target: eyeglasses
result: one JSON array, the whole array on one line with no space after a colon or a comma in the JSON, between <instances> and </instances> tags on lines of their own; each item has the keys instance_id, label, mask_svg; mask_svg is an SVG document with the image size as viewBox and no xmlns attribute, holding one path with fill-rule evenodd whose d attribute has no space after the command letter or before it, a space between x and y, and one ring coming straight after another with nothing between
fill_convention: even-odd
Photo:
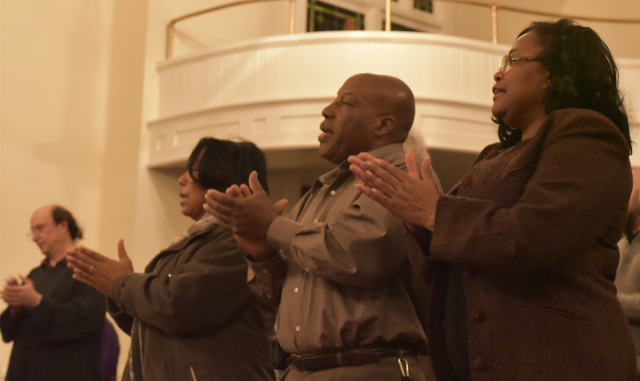
<instances>
[{"instance_id":1,"label":"eyeglasses","mask_svg":"<svg viewBox=\"0 0 640 381\"><path fill-rule=\"evenodd\" d=\"M500 68L499 69L503 74L507 72L510 68L512 64L512 62L523 61L541 61L541 57L533 57L527 56L517 57L508 55L504 55L502 59L502 64Z\"/></svg>"},{"instance_id":2,"label":"eyeglasses","mask_svg":"<svg viewBox=\"0 0 640 381\"><path fill-rule=\"evenodd\" d=\"M30 239L41 234L41 232L45 229L47 225L38 225L32 229L25 235Z\"/></svg>"}]
</instances>

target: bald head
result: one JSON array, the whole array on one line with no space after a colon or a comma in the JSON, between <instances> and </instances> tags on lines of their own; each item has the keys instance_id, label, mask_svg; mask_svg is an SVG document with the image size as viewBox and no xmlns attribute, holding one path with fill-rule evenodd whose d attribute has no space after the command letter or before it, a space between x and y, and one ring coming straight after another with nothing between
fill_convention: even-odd
<instances>
[{"instance_id":1,"label":"bald head","mask_svg":"<svg viewBox=\"0 0 640 381\"><path fill-rule=\"evenodd\" d=\"M415 100L412 91L403 81L398 78L390 76L368 73L363 73L352 76L345 83L352 81L362 94L374 108L376 115L380 117L389 116L393 118L395 126L392 132L396 140L402 139L394 142L403 142L406 138L413 124L415 113Z\"/></svg>"},{"instance_id":2,"label":"bald head","mask_svg":"<svg viewBox=\"0 0 640 381\"><path fill-rule=\"evenodd\" d=\"M336 99L329 104L321 113L325 118L320 127L322 132L318 138L320 143L319 150L320 155L334 164L339 164L349 156L368 151L394 143L401 143L405 141L413 122L415 111L415 103L412 92L406 84L397 78L384 75L368 74L358 74L349 78L338 91Z\"/></svg>"}]
</instances>

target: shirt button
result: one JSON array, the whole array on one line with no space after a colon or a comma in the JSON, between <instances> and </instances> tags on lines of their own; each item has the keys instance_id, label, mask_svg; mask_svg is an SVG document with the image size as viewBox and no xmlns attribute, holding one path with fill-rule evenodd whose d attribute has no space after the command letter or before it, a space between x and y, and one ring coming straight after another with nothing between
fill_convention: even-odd
<instances>
[{"instance_id":1,"label":"shirt button","mask_svg":"<svg viewBox=\"0 0 640 381\"><path fill-rule=\"evenodd\" d=\"M471 185L472 181L472 177L468 175L465 175L461 180L461 184L463 187L467 187L467 186Z\"/></svg>"},{"instance_id":2,"label":"shirt button","mask_svg":"<svg viewBox=\"0 0 640 381\"><path fill-rule=\"evenodd\" d=\"M172 275L173 274L168 274L169 279Z\"/></svg>"},{"instance_id":3,"label":"shirt button","mask_svg":"<svg viewBox=\"0 0 640 381\"><path fill-rule=\"evenodd\" d=\"M485 320L486 316L484 312L483 311L475 310L471 312L470 316L470 320L475 323L480 323Z\"/></svg>"},{"instance_id":4,"label":"shirt button","mask_svg":"<svg viewBox=\"0 0 640 381\"><path fill-rule=\"evenodd\" d=\"M300 290L297 288L298 287L294 288L294 292L296 293Z\"/></svg>"},{"instance_id":5,"label":"shirt button","mask_svg":"<svg viewBox=\"0 0 640 381\"><path fill-rule=\"evenodd\" d=\"M296 326L296 328L295 328L298 333L300 330L300 326Z\"/></svg>"},{"instance_id":6,"label":"shirt button","mask_svg":"<svg viewBox=\"0 0 640 381\"><path fill-rule=\"evenodd\" d=\"M337 191L333 190L331 191L330 192L330 193L332 196L336 194L336 192Z\"/></svg>"},{"instance_id":7,"label":"shirt button","mask_svg":"<svg viewBox=\"0 0 640 381\"><path fill-rule=\"evenodd\" d=\"M481 371L486 370L490 367L490 363L488 359L481 357L477 357L473 362L472 367L476 370Z\"/></svg>"},{"instance_id":8,"label":"shirt button","mask_svg":"<svg viewBox=\"0 0 640 381\"><path fill-rule=\"evenodd\" d=\"M263 273L267 274L268 272L269 271L265 269L264 268Z\"/></svg>"},{"instance_id":9,"label":"shirt button","mask_svg":"<svg viewBox=\"0 0 640 381\"><path fill-rule=\"evenodd\" d=\"M268 297L266 298L270 298L269 299L273 297L269 294L265 295Z\"/></svg>"},{"instance_id":10,"label":"shirt button","mask_svg":"<svg viewBox=\"0 0 640 381\"><path fill-rule=\"evenodd\" d=\"M307 268L304 269L306 270L304 271L309 272L309 269Z\"/></svg>"}]
</instances>

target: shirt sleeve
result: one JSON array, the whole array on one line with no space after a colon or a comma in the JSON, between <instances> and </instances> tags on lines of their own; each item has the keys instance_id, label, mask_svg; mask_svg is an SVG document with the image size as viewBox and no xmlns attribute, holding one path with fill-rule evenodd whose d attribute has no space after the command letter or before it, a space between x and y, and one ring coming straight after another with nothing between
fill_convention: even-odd
<instances>
[{"instance_id":1,"label":"shirt sleeve","mask_svg":"<svg viewBox=\"0 0 640 381\"><path fill-rule=\"evenodd\" d=\"M280 250L284 256L312 275L347 286L366 288L388 278L397 273L407 257L407 246L403 222L374 201L358 192L353 192L355 198L334 221L313 223L308 226L279 216L271 225L268 232L268 239L271 246Z\"/></svg>"},{"instance_id":2,"label":"shirt sleeve","mask_svg":"<svg viewBox=\"0 0 640 381\"><path fill-rule=\"evenodd\" d=\"M493 201L443 195L438 201L435 226L430 248L431 258L489 270L514 277L520 277L549 270L561 262L572 261L594 244L615 245L618 239L631 188L629 150L625 140L614 125L603 117L592 113L557 114L554 123L541 146L538 161L518 200L512 206L504 207Z\"/></svg>"},{"instance_id":3,"label":"shirt sleeve","mask_svg":"<svg viewBox=\"0 0 640 381\"><path fill-rule=\"evenodd\" d=\"M24 314L19 314L13 317L8 306L0 316L0 329L2 336L4 342L8 343L14 340L18 332L20 327L24 320Z\"/></svg>"},{"instance_id":4,"label":"shirt sleeve","mask_svg":"<svg viewBox=\"0 0 640 381\"><path fill-rule=\"evenodd\" d=\"M44 341L54 342L61 341L74 341L103 327L106 308L105 296L89 286L73 280L74 295L70 302L61 302L43 295L40 304L31 311L30 318L40 338Z\"/></svg>"},{"instance_id":5,"label":"shirt sleeve","mask_svg":"<svg viewBox=\"0 0 640 381\"><path fill-rule=\"evenodd\" d=\"M211 239L196 250L192 257L175 272L169 275L147 274L132 273L122 276L115 283L112 290L112 300L117 307L127 314L171 334L192 334L210 331L228 323L253 297L247 285L247 264L231 233L221 228L216 228Z\"/></svg>"}]
</instances>

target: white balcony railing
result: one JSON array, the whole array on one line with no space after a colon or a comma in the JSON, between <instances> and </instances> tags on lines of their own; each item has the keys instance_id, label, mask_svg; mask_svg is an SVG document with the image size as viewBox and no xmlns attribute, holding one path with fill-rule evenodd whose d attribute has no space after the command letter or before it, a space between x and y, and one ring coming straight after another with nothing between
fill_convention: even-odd
<instances>
[{"instance_id":1,"label":"white balcony railing","mask_svg":"<svg viewBox=\"0 0 640 381\"><path fill-rule=\"evenodd\" d=\"M159 86L158 119L149 122L150 134L149 167L161 167L184 163L194 145L204 135L226 138L236 136L253 141L266 151L303 149L317 146L318 126L322 119L321 110L328 104L344 81L353 74L361 72L383 73L401 78L413 89L416 99L416 118L413 128L421 131L429 147L458 151L475 152L497 139L491 117L493 75L497 69L500 59L508 50L508 46L449 36L432 34L392 32L321 32L262 38L172 59L158 64ZM631 110L640 110L640 60L618 59L621 89ZM631 161L640 166L640 155L634 155ZM284 160L281 165L293 165Z\"/></svg>"}]
</instances>

